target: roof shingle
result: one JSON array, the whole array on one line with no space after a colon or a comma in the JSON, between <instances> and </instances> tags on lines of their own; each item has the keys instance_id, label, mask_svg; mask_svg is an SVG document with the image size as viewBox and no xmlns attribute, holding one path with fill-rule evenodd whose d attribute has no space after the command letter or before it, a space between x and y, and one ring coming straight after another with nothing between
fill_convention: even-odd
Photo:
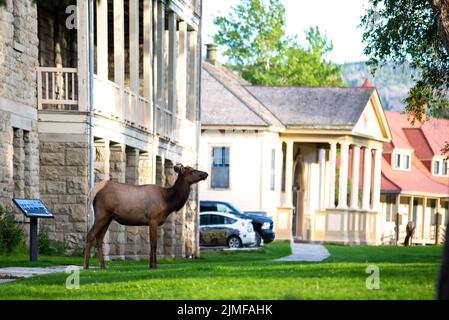
<instances>
[{"instance_id":1,"label":"roof shingle","mask_svg":"<svg viewBox=\"0 0 449 320\"><path fill-rule=\"evenodd\" d=\"M324 129L329 128L345 128L352 129L360 118L375 88L351 87L298 87L292 86L288 87L278 86L247 86L248 91L250 92L281 120L283 124L287 126Z\"/></svg>"}]
</instances>

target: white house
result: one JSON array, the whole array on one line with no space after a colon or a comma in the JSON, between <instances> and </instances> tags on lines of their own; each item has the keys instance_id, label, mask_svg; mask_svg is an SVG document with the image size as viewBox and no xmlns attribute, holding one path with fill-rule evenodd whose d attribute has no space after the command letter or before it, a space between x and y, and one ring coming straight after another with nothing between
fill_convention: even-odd
<instances>
[{"instance_id":1,"label":"white house","mask_svg":"<svg viewBox=\"0 0 449 320\"><path fill-rule=\"evenodd\" d=\"M253 86L226 68L205 61L202 70L202 130L199 155L199 168L211 173L207 183L200 185L200 200L228 200L243 210L266 211L274 220L277 239L290 239L293 235L296 239L355 243L379 243L381 239L380 198L382 143L390 141L391 136L383 109L376 89L368 86L344 88Z\"/></svg>"}]
</instances>

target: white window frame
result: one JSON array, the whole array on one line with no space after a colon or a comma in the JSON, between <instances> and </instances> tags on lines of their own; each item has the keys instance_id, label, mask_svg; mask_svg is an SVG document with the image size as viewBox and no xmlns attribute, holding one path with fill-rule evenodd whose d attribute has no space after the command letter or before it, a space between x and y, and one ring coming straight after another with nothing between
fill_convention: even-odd
<instances>
[{"instance_id":1,"label":"white window frame","mask_svg":"<svg viewBox=\"0 0 449 320\"><path fill-rule=\"evenodd\" d=\"M433 176L444 177L448 177L449 175L449 160L442 156L434 156L431 162L431 172ZM443 172L443 164L446 160L446 173L444 175ZM438 163L438 169L439 169L437 173L435 173L435 164Z\"/></svg>"},{"instance_id":2,"label":"white window frame","mask_svg":"<svg viewBox=\"0 0 449 320\"><path fill-rule=\"evenodd\" d=\"M412 163L412 152L409 150L395 150L392 154L391 163L391 167L395 170L402 171L406 171L410 172L411 171ZM400 158L400 165L399 168L396 164L396 157L399 156ZM408 167L406 168L403 166L405 162L405 160L408 155Z\"/></svg>"},{"instance_id":3,"label":"white window frame","mask_svg":"<svg viewBox=\"0 0 449 320\"><path fill-rule=\"evenodd\" d=\"M210 177L208 185L208 189L212 191L228 191L232 190L231 169L231 144L229 143L213 143L209 144L209 159ZM213 160L211 156L213 148L220 148L222 147L229 148L229 154L230 154L228 171L229 177L229 182L228 187L221 188L219 187L213 187L212 184L212 174L213 174L212 170Z\"/></svg>"}]
</instances>

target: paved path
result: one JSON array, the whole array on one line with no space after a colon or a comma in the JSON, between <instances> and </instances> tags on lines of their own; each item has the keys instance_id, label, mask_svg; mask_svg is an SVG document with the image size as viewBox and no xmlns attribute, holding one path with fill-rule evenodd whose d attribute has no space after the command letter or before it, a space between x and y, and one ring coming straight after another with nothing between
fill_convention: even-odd
<instances>
[{"instance_id":1,"label":"paved path","mask_svg":"<svg viewBox=\"0 0 449 320\"><path fill-rule=\"evenodd\" d=\"M37 267L14 267L0 268L0 284L8 282L13 281L18 278L28 278L28 277L41 275L58 272L64 272L68 266L58 266L54 267L49 267L45 268Z\"/></svg>"},{"instance_id":2,"label":"paved path","mask_svg":"<svg viewBox=\"0 0 449 320\"><path fill-rule=\"evenodd\" d=\"M315 261L317 262L322 261L330 255L328 251L324 246L320 244L302 243L293 243L291 244L292 248L292 255L278 259L276 261Z\"/></svg>"}]
</instances>

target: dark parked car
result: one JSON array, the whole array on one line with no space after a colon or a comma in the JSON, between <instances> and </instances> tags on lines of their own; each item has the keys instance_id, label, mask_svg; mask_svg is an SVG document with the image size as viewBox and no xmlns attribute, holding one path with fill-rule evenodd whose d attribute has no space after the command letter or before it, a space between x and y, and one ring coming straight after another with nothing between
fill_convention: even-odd
<instances>
[{"instance_id":1,"label":"dark parked car","mask_svg":"<svg viewBox=\"0 0 449 320\"><path fill-rule=\"evenodd\" d=\"M256 245L260 245L262 238L264 243L268 243L272 242L275 238L275 234L273 230L273 221L271 218L264 216L259 213L246 213L236 208L235 206L228 202L220 201L212 201L207 200L203 201L200 201L200 212L224 212L229 213L241 218L246 219L251 219L256 236Z\"/></svg>"}]
</instances>

